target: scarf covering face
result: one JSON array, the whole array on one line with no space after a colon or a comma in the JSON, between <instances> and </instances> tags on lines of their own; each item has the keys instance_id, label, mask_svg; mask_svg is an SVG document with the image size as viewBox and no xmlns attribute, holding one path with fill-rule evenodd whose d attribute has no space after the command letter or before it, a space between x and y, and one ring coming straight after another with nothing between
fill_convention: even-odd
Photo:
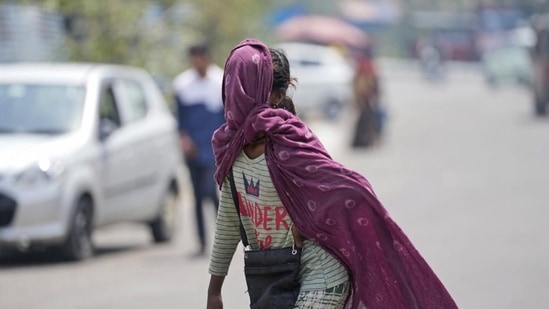
<instances>
[{"instance_id":1,"label":"scarf covering face","mask_svg":"<svg viewBox=\"0 0 549 309\"><path fill-rule=\"evenodd\" d=\"M258 131L266 132L265 157L273 183L292 220L301 233L335 256L347 269L353 287L345 308L394 309L439 309L458 308L439 279L399 227L390 217L376 196L370 184L364 177L332 160L318 139L299 118L284 110L271 108L268 103L273 79L272 61L268 47L258 40L243 40L232 50L226 62L223 89L226 122L214 134L212 142L217 164L216 181L221 186L235 160L246 143L250 143Z\"/></svg>"}]
</instances>

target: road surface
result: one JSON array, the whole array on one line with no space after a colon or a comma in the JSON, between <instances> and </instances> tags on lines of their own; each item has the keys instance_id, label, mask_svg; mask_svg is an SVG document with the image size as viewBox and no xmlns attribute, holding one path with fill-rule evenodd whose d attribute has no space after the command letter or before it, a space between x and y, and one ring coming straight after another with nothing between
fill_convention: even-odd
<instances>
[{"instance_id":1,"label":"road surface","mask_svg":"<svg viewBox=\"0 0 549 309\"><path fill-rule=\"evenodd\" d=\"M525 89L513 86L494 89L486 86L478 72L472 67L451 67L446 81L435 84L424 82L412 66L402 67L385 62L381 69L384 101L388 109L388 126L383 142L373 149L354 151L348 147L355 114L348 110L337 123L311 119L310 125L336 159L364 174L371 182L380 198L447 287L461 308L471 309L512 308L547 308L549 301L549 227L546 223L549 211L549 120L534 119L529 94ZM206 259L191 259L187 256L195 250L194 228L189 187L185 187L181 215L181 228L176 241L168 246L153 246L147 228L137 225L116 225L95 233L98 255L95 259L82 263L63 263L49 255L13 256L0 258L0 309L183 308L205 308L206 291L209 278ZM246 308L247 302L242 267L242 253L238 251L223 293L226 308ZM210 237L213 227L213 206L205 213L210 214Z\"/></svg>"}]
</instances>

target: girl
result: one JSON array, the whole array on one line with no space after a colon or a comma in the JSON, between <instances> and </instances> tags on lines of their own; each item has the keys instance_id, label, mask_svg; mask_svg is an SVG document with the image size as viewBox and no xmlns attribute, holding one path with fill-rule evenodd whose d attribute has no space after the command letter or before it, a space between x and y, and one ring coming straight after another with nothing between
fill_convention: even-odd
<instances>
[{"instance_id":1,"label":"girl","mask_svg":"<svg viewBox=\"0 0 549 309\"><path fill-rule=\"evenodd\" d=\"M283 54L256 40L244 40L232 50L226 62L222 90L226 122L214 134L212 142L217 164L216 179L222 190L214 242L209 270L211 277L208 293L208 309L222 308L221 289L231 260L240 239L239 220L232 197L227 175L232 170L238 193L239 211L250 242L255 249L271 249L290 246L293 242L300 243L292 234L294 227L304 236L300 275L301 291L294 308L434 308L458 308L440 281L400 229L390 218L365 178L332 160L318 139L295 114L292 101L285 93L291 81L288 62Z\"/></svg>"}]
</instances>

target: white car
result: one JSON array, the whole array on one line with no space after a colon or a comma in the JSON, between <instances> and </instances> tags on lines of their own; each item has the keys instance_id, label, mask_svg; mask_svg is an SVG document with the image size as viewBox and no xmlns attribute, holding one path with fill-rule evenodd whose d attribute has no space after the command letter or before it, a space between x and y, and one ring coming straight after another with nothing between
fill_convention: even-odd
<instances>
[{"instance_id":1,"label":"white car","mask_svg":"<svg viewBox=\"0 0 549 309\"><path fill-rule=\"evenodd\" d=\"M149 224L155 242L169 241L173 235L181 172L181 154L179 150L176 123L155 83L148 73L138 68L100 64L0 64L0 246L5 247L17 247L25 251L35 245L61 248L65 256L76 261L93 256L92 230L97 227L120 222L141 222Z\"/></svg>"},{"instance_id":2,"label":"white car","mask_svg":"<svg viewBox=\"0 0 549 309\"><path fill-rule=\"evenodd\" d=\"M307 117L316 114L320 114L330 119L336 118L344 107L352 98L352 82L354 71L352 64L340 51L333 47L308 43L292 42L284 42L273 46L284 51L290 63L290 69L292 77L296 77L298 81L293 96L293 100L296 105L297 112L302 117Z\"/></svg>"}]
</instances>

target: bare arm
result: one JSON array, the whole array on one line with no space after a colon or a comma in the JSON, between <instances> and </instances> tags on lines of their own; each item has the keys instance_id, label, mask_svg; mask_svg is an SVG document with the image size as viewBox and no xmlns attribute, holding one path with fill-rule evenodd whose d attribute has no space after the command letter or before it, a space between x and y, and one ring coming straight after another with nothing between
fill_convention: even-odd
<instances>
[{"instance_id":1,"label":"bare arm","mask_svg":"<svg viewBox=\"0 0 549 309\"><path fill-rule=\"evenodd\" d=\"M211 277L208 289L207 309L223 309L223 304L222 300L221 291L225 278L225 276L221 276L211 275Z\"/></svg>"}]
</instances>

